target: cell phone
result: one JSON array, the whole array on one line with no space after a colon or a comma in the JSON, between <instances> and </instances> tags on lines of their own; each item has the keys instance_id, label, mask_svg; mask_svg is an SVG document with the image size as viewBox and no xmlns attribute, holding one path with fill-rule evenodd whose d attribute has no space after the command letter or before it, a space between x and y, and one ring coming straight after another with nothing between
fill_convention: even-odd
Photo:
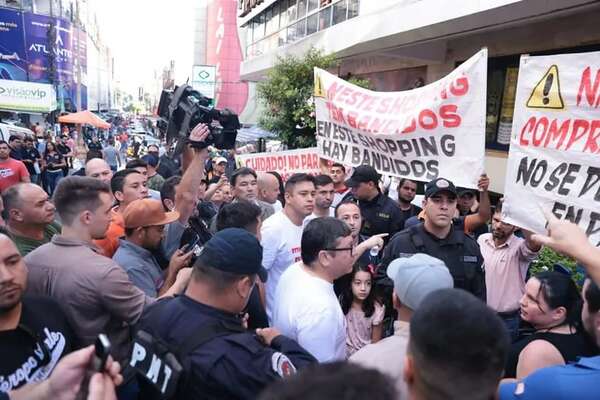
<instances>
[{"instance_id":1,"label":"cell phone","mask_svg":"<svg viewBox=\"0 0 600 400\"><path fill-rule=\"evenodd\" d=\"M101 372L105 370L107 360L110 353L111 345L110 341L105 334L99 334L95 342L95 351L94 356L92 362L92 369L97 372Z\"/></svg>"},{"instance_id":2,"label":"cell phone","mask_svg":"<svg viewBox=\"0 0 600 400\"><path fill-rule=\"evenodd\" d=\"M181 249L182 252L186 253L191 250L195 249L195 248L198 244L200 241L200 237L197 235L196 235L193 241L183 246Z\"/></svg>"}]
</instances>

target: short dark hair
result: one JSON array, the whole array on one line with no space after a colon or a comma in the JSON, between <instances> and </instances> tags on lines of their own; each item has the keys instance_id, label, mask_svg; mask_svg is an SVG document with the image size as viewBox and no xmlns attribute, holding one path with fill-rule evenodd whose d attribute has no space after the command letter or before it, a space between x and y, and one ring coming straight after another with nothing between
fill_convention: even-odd
<instances>
[{"instance_id":1,"label":"short dark hair","mask_svg":"<svg viewBox=\"0 0 600 400\"><path fill-rule=\"evenodd\" d=\"M346 172L346 169L344 165L340 163L333 163L331 167L334 168L332 167L337 167L341 168L344 173Z\"/></svg>"},{"instance_id":2,"label":"short dark hair","mask_svg":"<svg viewBox=\"0 0 600 400\"><path fill-rule=\"evenodd\" d=\"M362 217L362 213L359 206L355 201L349 200L344 200L336 206L334 210L334 214L337 219L338 215L338 209L343 206L345 205L349 205L349 204L353 205L358 209Z\"/></svg>"},{"instance_id":3,"label":"short dark hair","mask_svg":"<svg viewBox=\"0 0 600 400\"><path fill-rule=\"evenodd\" d=\"M176 186L180 184L181 180L181 176L172 176L165 180L162 186L160 192L161 198L164 206L164 200L167 199L174 201L176 194Z\"/></svg>"},{"instance_id":4,"label":"short dark hair","mask_svg":"<svg viewBox=\"0 0 600 400\"><path fill-rule=\"evenodd\" d=\"M401 188L402 187L404 183L408 181L416 184L416 182L410 179L406 178L401 178L397 186L397 188Z\"/></svg>"},{"instance_id":5,"label":"short dark hair","mask_svg":"<svg viewBox=\"0 0 600 400\"><path fill-rule=\"evenodd\" d=\"M269 386L259 396L258 400L318 400L327 399L360 400L368 399L373 400L394 400L398 398L394 384L389 377L374 369L369 369L353 363L341 362L315 364L307 367L296 374Z\"/></svg>"},{"instance_id":6,"label":"short dark hair","mask_svg":"<svg viewBox=\"0 0 600 400\"><path fill-rule=\"evenodd\" d=\"M337 240L350 235L351 231L347 224L340 220L330 217L325 217L321 218L316 218L309 222L302 233L301 244L301 257L304 264L310 265L317 259L319 252L326 249L335 247Z\"/></svg>"},{"instance_id":7,"label":"short dark hair","mask_svg":"<svg viewBox=\"0 0 600 400\"><path fill-rule=\"evenodd\" d=\"M0 145L4 144L8 146L8 143L4 140L0 140Z\"/></svg>"},{"instance_id":8,"label":"short dark hair","mask_svg":"<svg viewBox=\"0 0 600 400\"><path fill-rule=\"evenodd\" d=\"M600 309L600 289L597 283L589 277L590 284L584 294L587 304L589 314L597 313Z\"/></svg>"},{"instance_id":9,"label":"short dark hair","mask_svg":"<svg viewBox=\"0 0 600 400\"><path fill-rule=\"evenodd\" d=\"M116 172L111 179L110 187L113 193L119 192L123 191L124 184L126 177L130 175L135 173L139 174L139 171L131 168L127 168Z\"/></svg>"},{"instance_id":10,"label":"short dark hair","mask_svg":"<svg viewBox=\"0 0 600 400\"><path fill-rule=\"evenodd\" d=\"M500 213L502 212L503 204L503 199L499 199L494 210L495 213Z\"/></svg>"},{"instance_id":11,"label":"short dark hair","mask_svg":"<svg viewBox=\"0 0 600 400\"><path fill-rule=\"evenodd\" d=\"M215 268L211 266L205 265L201 259L197 258L193 266L192 276L194 280L209 282L216 291L221 291L230 287L241 279L247 275L235 274Z\"/></svg>"},{"instance_id":12,"label":"short dark hair","mask_svg":"<svg viewBox=\"0 0 600 400\"><path fill-rule=\"evenodd\" d=\"M216 224L217 232L227 228L239 228L247 230L251 233L255 234L258 223L258 220L261 216L262 212L261 208L257 205L247 201L242 200L232 203L223 205L219 211L216 218Z\"/></svg>"},{"instance_id":13,"label":"short dark hair","mask_svg":"<svg viewBox=\"0 0 600 400\"><path fill-rule=\"evenodd\" d=\"M304 173L296 173L292 175L291 175L286 182L284 188L285 192L291 192L297 184L304 182L310 182L314 184L315 184L315 180L314 176Z\"/></svg>"},{"instance_id":14,"label":"short dark hair","mask_svg":"<svg viewBox=\"0 0 600 400\"><path fill-rule=\"evenodd\" d=\"M31 137L25 137L24 141L27 142L33 142L33 138Z\"/></svg>"},{"instance_id":15,"label":"short dark hair","mask_svg":"<svg viewBox=\"0 0 600 400\"><path fill-rule=\"evenodd\" d=\"M466 398L480 400L493 398L504 369L509 347L509 338L503 323L494 311L470 293L460 289L441 289L433 292L427 296L413 314L410 325L410 337L407 352L414 358L414 365L422 382L421 389L423 398L436 400Z\"/></svg>"},{"instance_id":16,"label":"short dark hair","mask_svg":"<svg viewBox=\"0 0 600 400\"><path fill-rule=\"evenodd\" d=\"M17 135L10 135L9 140L9 142L11 142L15 140L21 140L21 137Z\"/></svg>"},{"instance_id":17,"label":"short dark hair","mask_svg":"<svg viewBox=\"0 0 600 400\"><path fill-rule=\"evenodd\" d=\"M332 179L329 175L321 174L314 177L314 181L315 187L325 186L329 184L333 184L333 180Z\"/></svg>"},{"instance_id":18,"label":"short dark hair","mask_svg":"<svg viewBox=\"0 0 600 400\"><path fill-rule=\"evenodd\" d=\"M237 169L232 173L230 181L232 187L235 186L236 182L238 178L244 176L251 175L255 178L257 178L257 174L256 173L253 169L246 167L242 167Z\"/></svg>"},{"instance_id":19,"label":"short dark hair","mask_svg":"<svg viewBox=\"0 0 600 400\"><path fill-rule=\"evenodd\" d=\"M56 210L64 224L68 225L72 224L76 216L84 210L95 210L101 205L99 193L105 193L110 194L110 189L108 185L100 180L88 177L70 176L62 179L59 183L54 193L53 197Z\"/></svg>"},{"instance_id":20,"label":"short dark hair","mask_svg":"<svg viewBox=\"0 0 600 400\"><path fill-rule=\"evenodd\" d=\"M147 168L148 164L147 162L141 159L133 159L126 164L126 169L143 168Z\"/></svg>"}]
</instances>

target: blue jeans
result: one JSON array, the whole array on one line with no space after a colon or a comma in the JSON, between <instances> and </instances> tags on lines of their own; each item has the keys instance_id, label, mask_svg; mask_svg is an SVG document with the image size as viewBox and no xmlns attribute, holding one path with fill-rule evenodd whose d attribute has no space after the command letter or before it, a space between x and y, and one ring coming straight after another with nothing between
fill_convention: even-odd
<instances>
[{"instance_id":1,"label":"blue jeans","mask_svg":"<svg viewBox=\"0 0 600 400\"><path fill-rule=\"evenodd\" d=\"M46 173L47 191L50 196L53 194L60 180L64 177L62 169L57 171L47 171Z\"/></svg>"}]
</instances>

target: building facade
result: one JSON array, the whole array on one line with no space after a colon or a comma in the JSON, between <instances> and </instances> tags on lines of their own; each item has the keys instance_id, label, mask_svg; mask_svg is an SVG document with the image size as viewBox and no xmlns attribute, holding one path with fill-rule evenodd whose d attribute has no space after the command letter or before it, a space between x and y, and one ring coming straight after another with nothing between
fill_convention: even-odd
<instances>
[{"instance_id":1,"label":"building facade","mask_svg":"<svg viewBox=\"0 0 600 400\"><path fill-rule=\"evenodd\" d=\"M313 46L337 55L340 65L336 73L340 76L352 75L369 79L375 91L398 91L433 82L444 76L483 47L487 47L489 52L488 71L486 145L486 170L492 181L492 190L502 193L503 191L520 54L537 55L600 50L600 2L587 0L492 0L480 1L392 0L239 0L238 25L244 36L244 61L241 68L241 79L254 82L263 79L278 57L288 54L301 55Z\"/></svg>"}]
</instances>

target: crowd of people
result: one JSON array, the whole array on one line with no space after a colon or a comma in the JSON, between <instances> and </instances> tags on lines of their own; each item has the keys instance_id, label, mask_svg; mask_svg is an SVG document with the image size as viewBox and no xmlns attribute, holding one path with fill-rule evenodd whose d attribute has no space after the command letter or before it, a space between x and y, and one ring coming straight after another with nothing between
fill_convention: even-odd
<instances>
[{"instance_id":1,"label":"crowd of people","mask_svg":"<svg viewBox=\"0 0 600 400\"><path fill-rule=\"evenodd\" d=\"M43 152L30 138L0 142L0 188L2 192L0 249L0 399L330 399L599 399L600 355L600 253L577 226L548 214L548 236L535 234L502 221L502 199L491 205L488 176L482 174L477 189L456 187L446 176L424 183L422 203L415 204L419 183L401 178L391 191L382 185L382 176L369 164L351 168L334 162L321 175L293 174L284 182L277 171L258 173L247 167L236 168L234 152L210 154L204 143L210 130L202 123L194 128L180 156L153 144L134 154L123 152L127 137L90 138L84 168L73 168L74 146L70 134L45 140ZM582 287L562 268L531 275L529 267L545 245L578 261L587 274ZM110 357L93 369L97 348L92 347L101 333L110 340Z\"/></svg>"}]
</instances>

